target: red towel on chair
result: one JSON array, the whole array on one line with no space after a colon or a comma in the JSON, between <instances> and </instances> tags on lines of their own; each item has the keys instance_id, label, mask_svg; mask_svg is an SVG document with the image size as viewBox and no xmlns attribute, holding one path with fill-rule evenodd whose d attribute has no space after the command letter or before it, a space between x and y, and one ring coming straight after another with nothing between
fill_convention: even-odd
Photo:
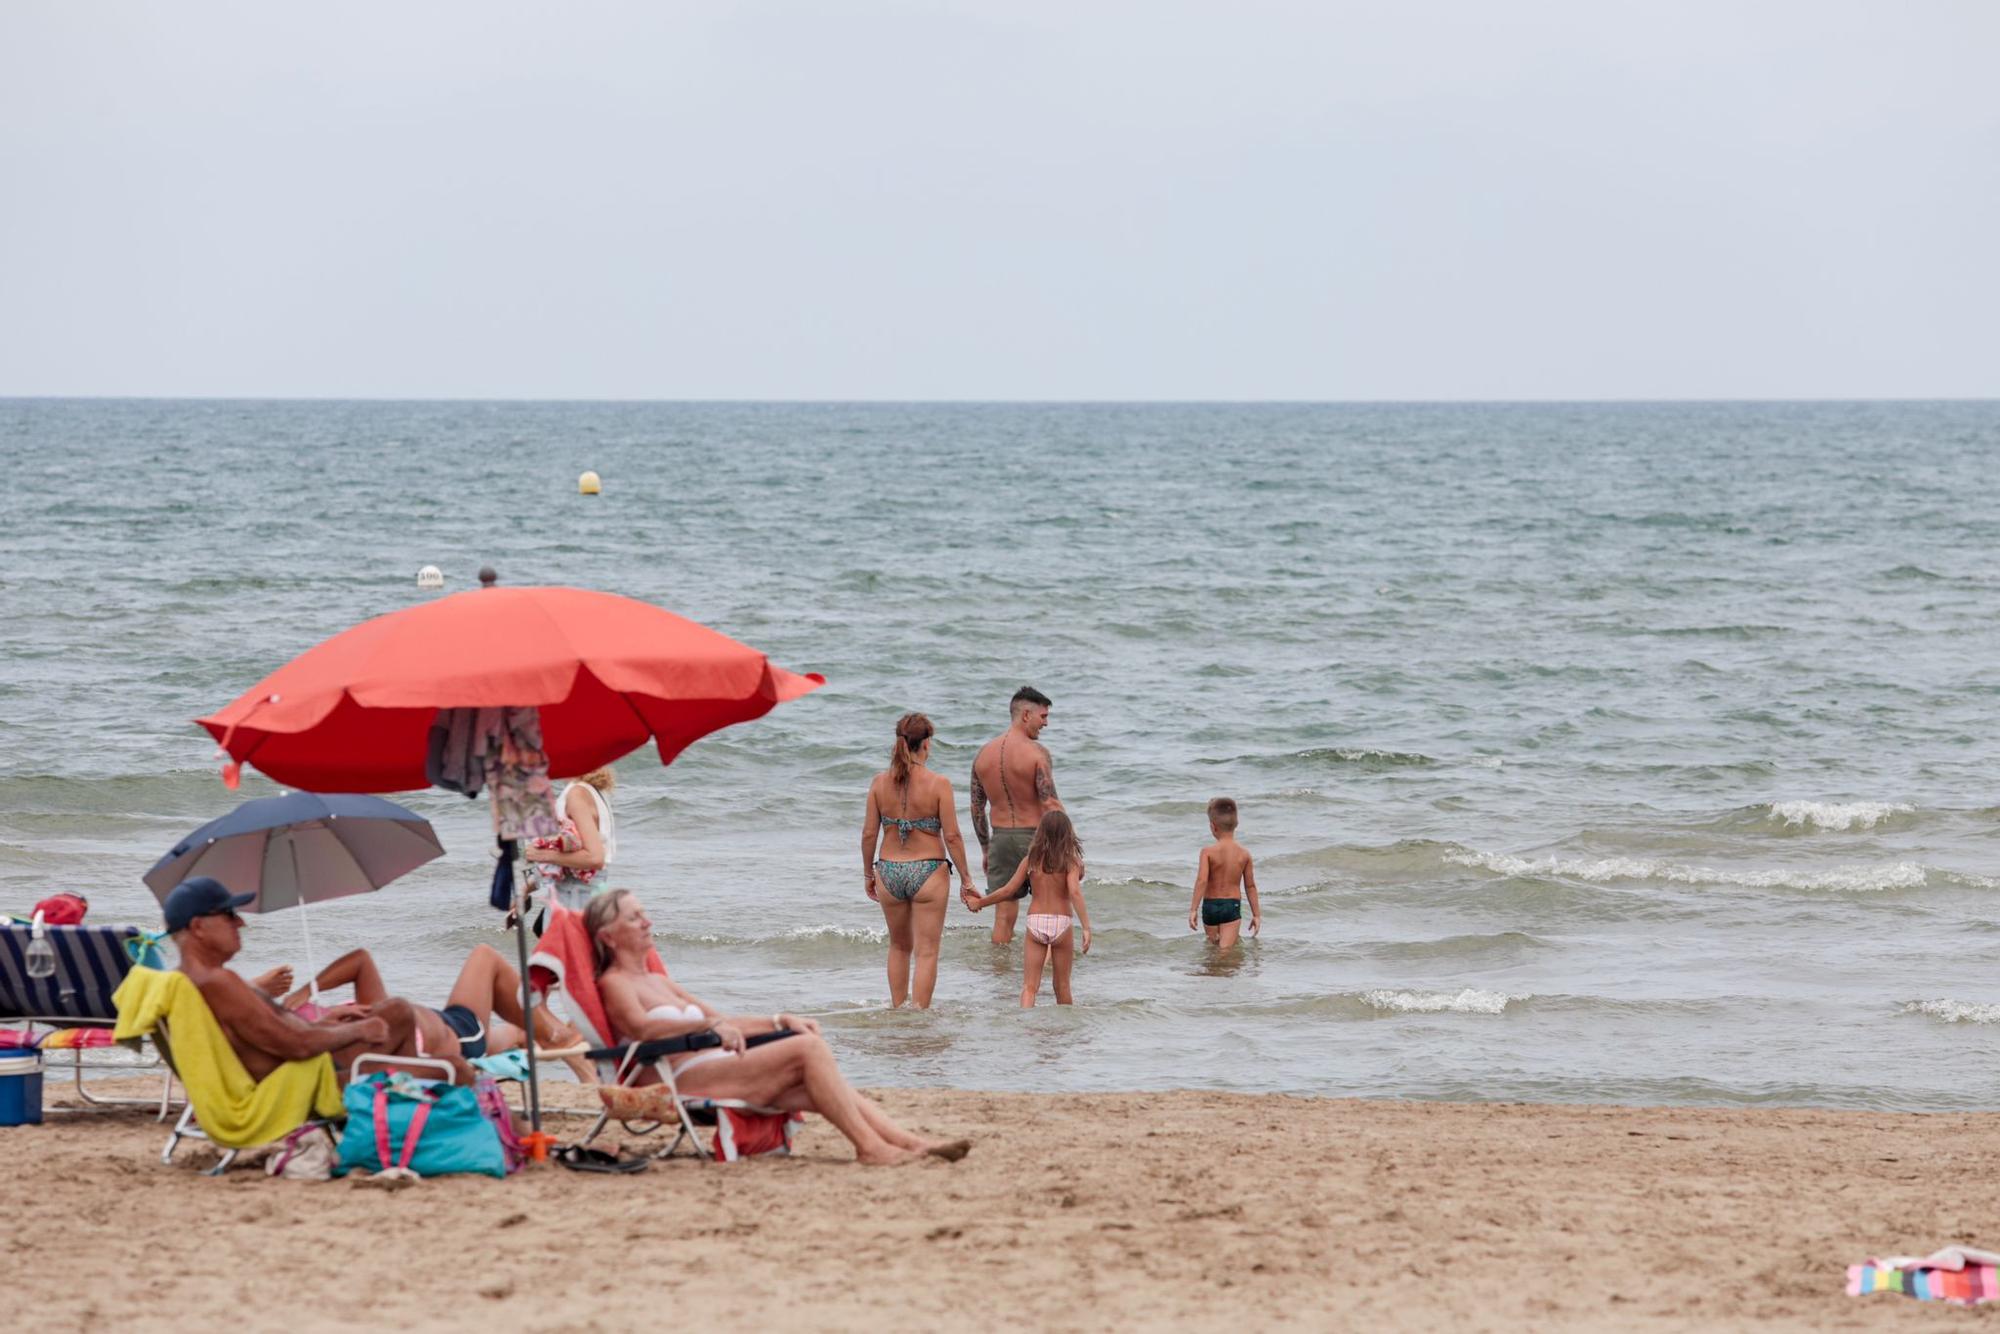
<instances>
[{"instance_id":1,"label":"red towel on chair","mask_svg":"<svg viewBox=\"0 0 2000 1334\"><path fill-rule=\"evenodd\" d=\"M609 1047L621 1039L610 1026L597 985L593 954L581 915L550 905L543 935L530 959L530 983L545 993L558 986L568 995L571 1016L595 1047ZM666 977L666 969L656 950L648 949L647 965L649 970Z\"/></svg>"}]
</instances>

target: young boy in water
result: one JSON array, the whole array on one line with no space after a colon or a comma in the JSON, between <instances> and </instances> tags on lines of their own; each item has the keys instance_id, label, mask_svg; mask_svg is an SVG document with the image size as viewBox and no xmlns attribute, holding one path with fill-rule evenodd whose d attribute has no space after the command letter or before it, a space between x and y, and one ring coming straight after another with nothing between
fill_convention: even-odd
<instances>
[{"instance_id":1,"label":"young boy in water","mask_svg":"<svg viewBox=\"0 0 2000 1334\"><path fill-rule=\"evenodd\" d=\"M1257 936L1261 919L1252 855L1235 838L1239 810L1233 798L1219 797L1209 801L1207 811L1213 842L1202 850L1199 858L1193 898L1188 919L1190 930L1205 929L1209 941L1226 948L1237 944L1241 927L1241 898L1248 896L1251 914L1250 933Z\"/></svg>"}]
</instances>

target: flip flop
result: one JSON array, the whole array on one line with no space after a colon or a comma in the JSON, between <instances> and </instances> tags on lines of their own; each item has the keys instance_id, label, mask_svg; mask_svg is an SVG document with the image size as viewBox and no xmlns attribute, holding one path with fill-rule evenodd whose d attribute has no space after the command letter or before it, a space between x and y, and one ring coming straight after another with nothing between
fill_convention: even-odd
<instances>
[{"instance_id":1,"label":"flip flop","mask_svg":"<svg viewBox=\"0 0 2000 1334\"><path fill-rule=\"evenodd\" d=\"M576 1171L616 1174L626 1174L647 1171L651 1160L641 1157L622 1158L602 1150L579 1144L571 1144L557 1151L554 1159L563 1166Z\"/></svg>"}]
</instances>

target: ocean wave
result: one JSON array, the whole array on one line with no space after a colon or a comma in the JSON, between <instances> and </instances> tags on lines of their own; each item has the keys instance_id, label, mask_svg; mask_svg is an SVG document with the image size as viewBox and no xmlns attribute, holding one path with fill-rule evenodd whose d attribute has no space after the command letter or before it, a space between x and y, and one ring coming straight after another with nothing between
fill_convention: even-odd
<instances>
[{"instance_id":1,"label":"ocean wave","mask_svg":"<svg viewBox=\"0 0 2000 1334\"><path fill-rule=\"evenodd\" d=\"M1292 767L1300 764L1347 765L1370 769L1431 766L1439 762L1433 757L1417 752L1369 747L1313 747L1297 751L1236 756L1236 761L1249 763L1261 767ZM1209 764L1231 763L1231 760L1207 759L1198 762Z\"/></svg>"},{"instance_id":2,"label":"ocean wave","mask_svg":"<svg viewBox=\"0 0 2000 1334\"><path fill-rule=\"evenodd\" d=\"M887 940L887 926L865 927L854 927L835 924L796 927L784 933L783 939L793 941L838 940L880 943Z\"/></svg>"},{"instance_id":3,"label":"ocean wave","mask_svg":"<svg viewBox=\"0 0 2000 1334\"><path fill-rule=\"evenodd\" d=\"M1907 1014L1919 1014L1948 1023L1966 1023L1978 1025L2000 1023L2000 1004L1977 1003L1948 999L1907 1001L1899 1012Z\"/></svg>"},{"instance_id":4,"label":"ocean wave","mask_svg":"<svg viewBox=\"0 0 2000 1334\"><path fill-rule=\"evenodd\" d=\"M1784 869L1732 870L1631 857L1589 859L1552 856L1540 859L1465 850L1444 854L1448 863L1485 870L1509 877L1555 877L1600 884L1635 881L1825 892L1878 892L1917 889L1938 882L1989 889L2000 883L1982 876L1934 870L1909 861L1878 865L1850 865L1821 870Z\"/></svg>"},{"instance_id":5,"label":"ocean wave","mask_svg":"<svg viewBox=\"0 0 2000 1334\"><path fill-rule=\"evenodd\" d=\"M1455 992L1431 992L1379 989L1360 992L1360 999L1376 1010L1395 1013L1460 1013L1494 1015L1502 1014L1510 1004L1526 1001L1532 997L1467 987Z\"/></svg>"},{"instance_id":6,"label":"ocean wave","mask_svg":"<svg viewBox=\"0 0 2000 1334\"><path fill-rule=\"evenodd\" d=\"M1762 808L1770 820L1789 828L1807 828L1838 832L1872 829L1899 816L1915 814L1915 807L1905 803L1875 802L1820 802L1799 800L1770 803Z\"/></svg>"},{"instance_id":7,"label":"ocean wave","mask_svg":"<svg viewBox=\"0 0 2000 1334\"><path fill-rule=\"evenodd\" d=\"M1461 934L1425 940L1384 941L1362 946L1361 951L1373 958L1397 960L1428 959L1459 959L1494 954L1509 955L1550 948L1548 942L1526 932L1504 931L1490 934Z\"/></svg>"}]
</instances>

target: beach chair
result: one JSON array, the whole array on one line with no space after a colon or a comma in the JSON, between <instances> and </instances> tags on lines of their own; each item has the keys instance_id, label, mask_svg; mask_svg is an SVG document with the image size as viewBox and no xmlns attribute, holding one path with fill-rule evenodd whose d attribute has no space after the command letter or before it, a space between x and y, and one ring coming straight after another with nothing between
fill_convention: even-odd
<instances>
[{"instance_id":1,"label":"beach chair","mask_svg":"<svg viewBox=\"0 0 2000 1334\"><path fill-rule=\"evenodd\" d=\"M341 1089L329 1057L286 1063L259 1081L250 1077L194 983L184 974L134 966L114 996L117 1018L116 1039L130 1043L149 1037L187 1093L187 1105L163 1148L162 1163L170 1163L181 1141L192 1138L214 1142L224 1153L209 1175L225 1171L239 1150L275 1142L305 1125L338 1120L344 1113Z\"/></svg>"},{"instance_id":2,"label":"beach chair","mask_svg":"<svg viewBox=\"0 0 2000 1334\"><path fill-rule=\"evenodd\" d=\"M788 1148L799 1115L739 1100L683 1096L678 1089L669 1057L720 1043L713 1033L628 1043L616 1042L596 988L594 963L580 915L551 906L543 934L530 961L531 983L544 993L563 992L569 1019L595 1045L586 1055L597 1069L600 1112L578 1143L587 1145L616 1120L628 1133L644 1136L673 1125L677 1133L657 1157L674 1157L685 1143L692 1156L700 1156L700 1129L715 1129L717 1158L734 1162L739 1155L733 1112L754 1116L782 1118L784 1147ZM751 1046L788 1037L790 1032L780 1031L751 1038ZM655 951L649 955L649 967L663 975L666 969ZM658 1083L640 1084L649 1070L657 1074Z\"/></svg>"},{"instance_id":3,"label":"beach chair","mask_svg":"<svg viewBox=\"0 0 2000 1334\"><path fill-rule=\"evenodd\" d=\"M183 1108L180 1117L171 1131L161 1154L161 1163L172 1166L174 1153L184 1139L213 1142L200 1126L191 1100ZM155 1047L170 1070L174 1070L168 1020L163 1018L158 1023L152 1035ZM221 1152L217 1162L202 1172L203 1176L219 1176L229 1168L241 1151L239 1147L220 1147ZM325 1117L309 1117L297 1127L324 1126L331 1130L339 1124L339 1118Z\"/></svg>"},{"instance_id":4,"label":"beach chair","mask_svg":"<svg viewBox=\"0 0 2000 1334\"><path fill-rule=\"evenodd\" d=\"M28 922L0 922L0 1028L21 1027L43 1052L45 1061L58 1052L68 1052L75 1090L83 1108L49 1108L60 1113L114 1107L157 1106L162 1120L170 1110L173 1076L155 1045L149 1058L136 1063L122 1057L111 1061L88 1059L85 1053L104 1050L79 1041L72 1044L59 1041L68 1029L82 1033L113 1030L118 1022L114 994L135 965L135 957L153 957L152 938L138 926L45 926L42 930L56 957L55 974L40 979L29 976L25 955L34 930ZM118 1070L135 1075L161 1071L162 1091L159 1098L106 1097L90 1092L84 1083L85 1070Z\"/></svg>"},{"instance_id":5,"label":"beach chair","mask_svg":"<svg viewBox=\"0 0 2000 1334\"><path fill-rule=\"evenodd\" d=\"M721 1161L737 1161L745 1150L739 1142L735 1112L758 1118L778 1118L782 1123L782 1146L773 1143L749 1152L789 1151L794 1128L803 1118L798 1114L741 1100L682 1095L677 1086L670 1058L675 1055L721 1044L712 1032L638 1042L590 1051L589 1056L609 1076L598 1085L602 1111L578 1143L588 1144L614 1120L629 1133L646 1136L670 1126L676 1128L673 1139L652 1157L675 1157L684 1143L692 1156L701 1157L700 1131L707 1128L716 1132L714 1156ZM787 1029L748 1038L747 1045L754 1046L793 1036ZM657 1074L658 1083L640 1084L648 1068Z\"/></svg>"}]
</instances>

